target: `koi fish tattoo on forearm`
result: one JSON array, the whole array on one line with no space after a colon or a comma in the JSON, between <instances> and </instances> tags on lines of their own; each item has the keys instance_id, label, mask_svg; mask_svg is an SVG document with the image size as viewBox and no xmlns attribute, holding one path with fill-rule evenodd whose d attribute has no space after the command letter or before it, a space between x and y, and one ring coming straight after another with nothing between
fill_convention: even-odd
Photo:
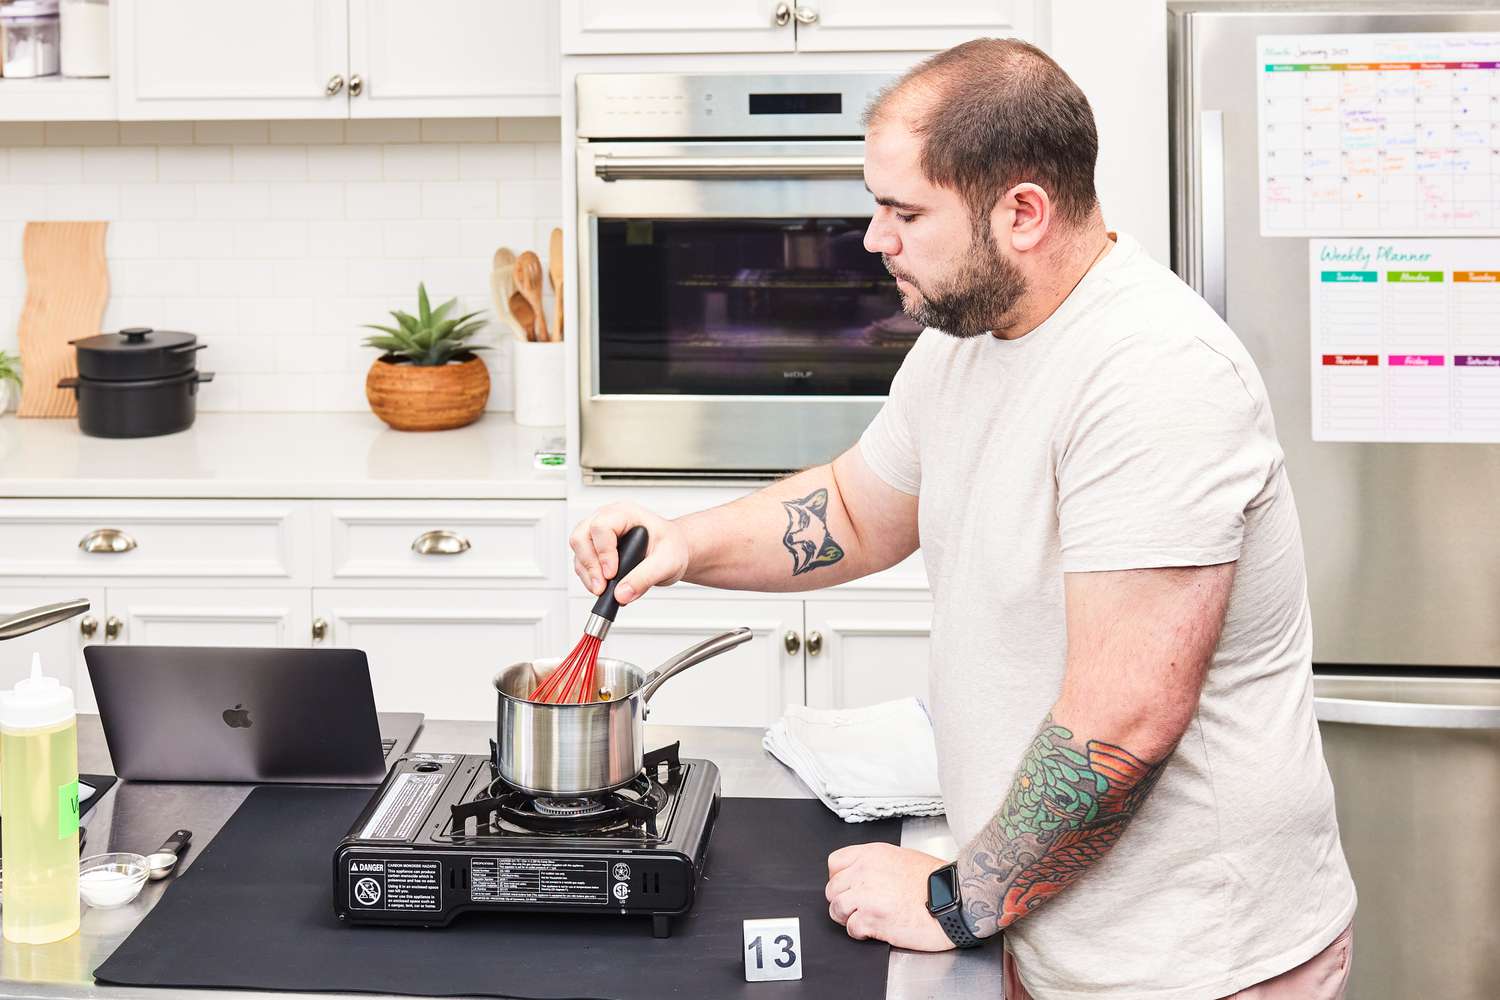
<instances>
[{"instance_id":1,"label":"koi fish tattoo on forearm","mask_svg":"<svg viewBox=\"0 0 1500 1000\"><path fill-rule=\"evenodd\" d=\"M1084 874L1115 844L1158 778L1166 760L1150 765L1120 746L1096 740L1081 741L1049 715L1023 757L1008 794L996 816L960 856L959 868L966 921L976 936L987 937L1014 923Z\"/></svg>"},{"instance_id":2,"label":"koi fish tattoo on forearm","mask_svg":"<svg viewBox=\"0 0 1500 1000\"><path fill-rule=\"evenodd\" d=\"M798 501L781 501L788 514L788 524L782 542L793 558L792 576L799 575L817 568L834 564L843 558L844 550L829 534L827 520L828 490L821 488Z\"/></svg>"}]
</instances>

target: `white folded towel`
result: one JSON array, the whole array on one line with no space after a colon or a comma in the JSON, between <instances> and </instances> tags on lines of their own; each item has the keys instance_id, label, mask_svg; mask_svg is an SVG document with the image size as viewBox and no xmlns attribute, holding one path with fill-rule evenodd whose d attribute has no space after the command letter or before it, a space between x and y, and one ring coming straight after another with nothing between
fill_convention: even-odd
<instances>
[{"instance_id":1,"label":"white folded towel","mask_svg":"<svg viewBox=\"0 0 1500 1000\"><path fill-rule=\"evenodd\" d=\"M943 813L931 723L923 705L914 697L856 709L818 710L789 705L784 716L769 728L763 740L764 748L793 771L831 809L848 823L897 816L929 816Z\"/></svg>"}]
</instances>

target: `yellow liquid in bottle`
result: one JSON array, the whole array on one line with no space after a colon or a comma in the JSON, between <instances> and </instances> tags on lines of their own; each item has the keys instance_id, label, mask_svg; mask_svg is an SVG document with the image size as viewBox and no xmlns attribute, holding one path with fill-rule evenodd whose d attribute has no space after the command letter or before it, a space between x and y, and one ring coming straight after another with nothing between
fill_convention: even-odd
<instances>
[{"instance_id":1,"label":"yellow liquid in bottle","mask_svg":"<svg viewBox=\"0 0 1500 1000\"><path fill-rule=\"evenodd\" d=\"M80 922L78 839L76 815L77 775L76 720L70 719L57 725L17 731L0 730L0 839L0 858L3 864L3 904L0 908L0 925L5 939L19 943L42 944L64 939L78 931ZM71 819L67 816L69 788L73 798Z\"/></svg>"}]
</instances>

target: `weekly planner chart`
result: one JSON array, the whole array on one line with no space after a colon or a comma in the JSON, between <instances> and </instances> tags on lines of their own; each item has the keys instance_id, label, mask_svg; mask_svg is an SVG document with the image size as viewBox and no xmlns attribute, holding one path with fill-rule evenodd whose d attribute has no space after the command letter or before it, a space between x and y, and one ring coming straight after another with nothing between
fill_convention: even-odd
<instances>
[{"instance_id":1,"label":"weekly planner chart","mask_svg":"<svg viewBox=\"0 0 1500 1000\"><path fill-rule=\"evenodd\" d=\"M1500 234L1500 33L1452 33L1259 36L1257 59L1261 228L1264 236Z\"/></svg>"},{"instance_id":2,"label":"weekly planner chart","mask_svg":"<svg viewBox=\"0 0 1500 1000\"><path fill-rule=\"evenodd\" d=\"M1500 239L1409 240L1324 239L1310 241L1313 439L1330 441L1500 442Z\"/></svg>"}]
</instances>

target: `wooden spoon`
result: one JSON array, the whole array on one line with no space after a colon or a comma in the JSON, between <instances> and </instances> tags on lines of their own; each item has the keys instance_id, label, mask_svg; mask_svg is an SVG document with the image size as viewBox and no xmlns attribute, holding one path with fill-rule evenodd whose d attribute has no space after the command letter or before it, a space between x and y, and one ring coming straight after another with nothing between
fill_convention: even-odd
<instances>
[{"instance_id":1,"label":"wooden spoon","mask_svg":"<svg viewBox=\"0 0 1500 1000\"><path fill-rule=\"evenodd\" d=\"M534 313L533 339L540 342L549 341L549 337L542 303L542 269L539 257L533 251L525 251L517 259L515 270L515 285Z\"/></svg>"},{"instance_id":2,"label":"wooden spoon","mask_svg":"<svg viewBox=\"0 0 1500 1000\"><path fill-rule=\"evenodd\" d=\"M490 283L493 303L498 319L508 327L519 340L530 340L529 323L524 324L518 320L514 310L513 302L518 304L529 312L529 307L516 291L514 282L515 254L509 248L501 247L494 253Z\"/></svg>"},{"instance_id":3,"label":"wooden spoon","mask_svg":"<svg viewBox=\"0 0 1500 1000\"><path fill-rule=\"evenodd\" d=\"M563 290L564 284L562 232L560 228L554 228L550 233L548 267L548 274L555 302L555 318L552 330L552 340L559 342L563 340L564 330L564 305Z\"/></svg>"}]
</instances>

